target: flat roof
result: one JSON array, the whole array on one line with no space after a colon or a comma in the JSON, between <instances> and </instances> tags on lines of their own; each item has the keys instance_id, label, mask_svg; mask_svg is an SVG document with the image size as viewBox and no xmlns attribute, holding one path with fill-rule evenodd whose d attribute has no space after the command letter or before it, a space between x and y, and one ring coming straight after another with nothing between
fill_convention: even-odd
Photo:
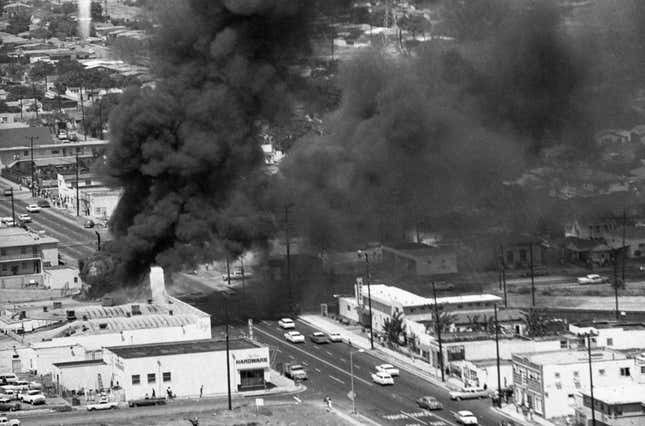
<instances>
[{"instance_id":1,"label":"flat roof","mask_svg":"<svg viewBox=\"0 0 645 426\"><path fill-rule=\"evenodd\" d=\"M93 359L91 360L83 360L77 361L61 362L53 363L53 365L59 368L71 368L83 366L98 365L107 365L102 359L100 360Z\"/></svg>"},{"instance_id":2,"label":"flat roof","mask_svg":"<svg viewBox=\"0 0 645 426\"><path fill-rule=\"evenodd\" d=\"M124 346L107 347L106 349L123 358L141 358L163 356L222 351L226 350L226 340L200 339L201 340L182 341ZM230 350L237 350L258 348L263 347L247 339L230 339L229 344Z\"/></svg>"},{"instance_id":3,"label":"flat roof","mask_svg":"<svg viewBox=\"0 0 645 426\"><path fill-rule=\"evenodd\" d=\"M370 285L371 297L385 303L397 303L403 306L411 306L434 305L434 299L423 297L400 288L382 284ZM437 305L454 304L474 303L485 302L499 302L503 299L499 297L491 294L472 294L470 295L463 295L437 298ZM363 291L363 297L367 297L367 291Z\"/></svg>"},{"instance_id":4,"label":"flat roof","mask_svg":"<svg viewBox=\"0 0 645 426\"><path fill-rule=\"evenodd\" d=\"M520 357L534 364L541 365L558 365L569 364L588 363L587 349L583 350L565 350L551 351L539 353L526 353L514 354L514 357ZM603 349L592 349L591 356L593 362L597 362L617 360L624 360L628 358L620 352Z\"/></svg>"},{"instance_id":5,"label":"flat roof","mask_svg":"<svg viewBox=\"0 0 645 426\"><path fill-rule=\"evenodd\" d=\"M46 244L59 243L57 239L47 236L40 235L36 233L29 232L19 227L8 227L6 228L0 228L0 247L6 248L9 247L13 247L36 246Z\"/></svg>"},{"instance_id":6,"label":"flat roof","mask_svg":"<svg viewBox=\"0 0 645 426\"><path fill-rule=\"evenodd\" d=\"M594 399L609 405L620 404L645 403L645 384L629 384L629 385L610 387L603 386L601 387L594 386ZM580 392L585 395L590 395L589 391L586 389L581 389Z\"/></svg>"}]
</instances>

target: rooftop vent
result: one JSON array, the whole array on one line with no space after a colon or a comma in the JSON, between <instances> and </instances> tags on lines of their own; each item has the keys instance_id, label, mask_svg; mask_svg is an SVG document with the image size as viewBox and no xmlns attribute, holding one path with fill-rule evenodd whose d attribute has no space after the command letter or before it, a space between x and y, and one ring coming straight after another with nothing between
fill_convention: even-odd
<instances>
[{"instance_id":1,"label":"rooftop vent","mask_svg":"<svg viewBox=\"0 0 645 426\"><path fill-rule=\"evenodd\" d=\"M106 323L100 323L99 326L100 329L107 329L108 324Z\"/></svg>"},{"instance_id":2,"label":"rooftop vent","mask_svg":"<svg viewBox=\"0 0 645 426\"><path fill-rule=\"evenodd\" d=\"M141 315L141 310L139 305L131 305L131 311L132 315Z\"/></svg>"},{"instance_id":3,"label":"rooftop vent","mask_svg":"<svg viewBox=\"0 0 645 426\"><path fill-rule=\"evenodd\" d=\"M53 309L58 309L62 308L62 302L53 302Z\"/></svg>"},{"instance_id":4,"label":"rooftop vent","mask_svg":"<svg viewBox=\"0 0 645 426\"><path fill-rule=\"evenodd\" d=\"M72 321L76 320L75 310L67 310L66 313L66 317L68 321Z\"/></svg>"}]
</instances>

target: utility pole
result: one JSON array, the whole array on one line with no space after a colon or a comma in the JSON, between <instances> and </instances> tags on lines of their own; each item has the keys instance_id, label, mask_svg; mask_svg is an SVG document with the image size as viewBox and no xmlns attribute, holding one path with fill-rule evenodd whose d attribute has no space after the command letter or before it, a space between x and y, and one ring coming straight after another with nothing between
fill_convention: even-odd
<instances>
[{"instance_id":1,"label":"utility pole","mask_svg":"<svg viewBox=\"0 0 645 426\"><path fill-rule=\"evenodd\" d=\"M627 209L623 208L623 212L622 241L621 254L622 252L622 272L621 276L623 285L625 284L625 270L626 254L627 254L625 246L626 246L626 210Z\"/></svg>"},{"instance_id":2,"label":"utility pole","mask_svg":"<svg viewBox=\"0 0 645 426\"><path fill-rule=\"evenodd\" d=\"M501 377L500 366L499 343L499 332L498 315L498 311L497 304L495 304L494 307L495 332L496 352L497 379L498 390L498 394L497 403L499 408L501 408L501 394L502 396L501 387Z\"/></svg>"},{"instance_id":3,"label":"utility pole","mask_svg":"<svg viewBox=\"0 0 645 426\"><path fill-rule=\"evenodd\" d=\"M500 246L500 251L501 251L500 255L501 273L501 278L502 282L504 299L504 303L505 307L508 307L507 300L506 274L505 267L505 259L504 255L503 246Z\"/></svg>"},{"instance_id":4,"label":"utility pole","mask_svg":"<svg viewBox=\"0 0 645 426\"><path fill-rule=\"evenodd\" d=\"M614 277L613 284L615 296L615 314L616 320L620 319L619 305L618 298L618 292L619 286L617 269L618 257L618 250L614 249L613 254L613 269Z\"/></svg>"},{"instance_id":5,"label":"utility pole","mask_svg":"<svg viewBox=\"0 0 645 426\"><path fill-rule=\"evenodd\" d=\"M32 95L34 100L35 106L36 118L38 118L39 117L38 112L38 102L36 96L35 89L35 85L32 81Z\"/></svg>"},{"instance_id":6,"label":"utility pole","mask_svg":"<svg viewBox=\"0 0 645 426\"><path fill-rule=\"evenodd\" d=\"M289 304L290 309L293 310L294 308L291 281L291 272L290 249L290 244L289 221L289 210L294 204L289 204L284 207L285 230L286 248L286 271L287 285Z\"/></svg>"},{"instance_id":7,"label":"utility pole","mask_svg":"<svg viewBox=\"0 0 645 426\"><path fill-rule=\"evenodd\" d=\"M80 215L80 194L79 183L80 185L79 176L79 148L77 147L75 148L76 152L76 156L75 154L76 162L76 214L78 218Z\"/></svg>"},{"instance_id":8,"label":"utility pole","mask_svg":"<svg viewBox=\"0 0 645 426\"><path fill-rule=\"evenodd\" d=\"M101 251L101 240L100 233L97 231L95 231L95 233L97 237L97 251Z\"/></svg>"},{"instance_id":9,"label":"utility pole","mask_svg":"<svg viewBox=\"0 0 645 426\"><path fill-rule=\"evenodd\" d=\"M439 314L437 301L436 288L435 282L433 280L432 285L434 302L435 324L438 341L439 347L439 364L441 371L441 378L442 382L445 382L445 373L444 368L443 353L441 333L441 325L439 319Z\"/></svg>"},{"instance_id":10,"label":"utility pole","mask_svg":"<svg viewBox=\"0 0 645 426\"><path fill-rule=\"evenodd\" d=\"M502 273L503 265L502 267L503 257L503 246L500 245L500 253L498 257L498 273L499 289L501 292L502 288Z\"/></svg>"},{"instance_id":11,"label":"utility pole","mask_svg":"<svg viewBox=\"0 0 645 426\"><path fill-rule=\"evenodd\" d=\"M360 250L358 252L359 258L364 256L366 268L366 277L368 292L369 321L370 337L370 345L371 349L374 349L373 338L373 319L372 315L371 292L370 277L369 260L368 253Z\"/></svg>"},{"instance_id":12,"label":"utility pole","mask_svg":"<svg viewBox=\"0 0 645 426\"><path fill-rule=\"evenodd\" d=\"M532 242L532 240L529 244L530 265L531 287L531 293L532 307L535 307L535 292L534 271L533 246Z\"/></svg>"},{"instance_id":13,"label":"utility pole","mask_svg":"<svg viewBox=\"0 0 645 426\"><path fill-rule=\"evenodd\" d=\"M99 98L99 123L100 127L99 132L100 130L99 136L100 140L103 140L103 121L102 112L103 114L102 107L102 98Z\"/></svg>"},{"instance_id":14,"label":"utility pole","mask_svg":"<svg viewBox=\"0 0 645 426\"><path fill-rule=\"evenodd\" d=\"M243 258L243 253L240 257L240 266L242 278L242 297L246 296L245 295L245 274Z\"/></svg>"},{"instance_id":15,"label":"utility pole","mask_svg":"<svg viewBox=\"0 0 645 426\"><path fill-rule=\"evenodd\" d=\"M25 137L30 140L30 146L31 168L31 188L32 196L36 196L35 191L35 175L34 154L34 139L38 140L40 138L36 136L28 136L30 137Z\"/></svg>"},{"instance_id":16,"label":"utility pole","mask_svg":"<svg viewBox=\"0 0 645 426\"><path fill-rule=\"evenodd\" d=\"M225 306L226 334L226 356L227 378L228 402L228 409L232 411L231 392L230 369L230 355L229 332L229 325L228 302L228 298L225 298L224 301Z\"/></svg>"},{"instance_id":17,"label":"utility pole","mask_svg":"<svg viewBox=\"0 0 645 426\"><path fill-rule=\"evenodd\" d=\"M87 134L85 122L84 104L83 99L83 86L81 86L80 89L80 99L81 103L82 119L83 132L84 136L84 140L87 141Z\"/></svg>"},{"instance_id":18,"label":"utility pole","mask_svg":"<svg viewBox=\"0 0 645 426\"><path fill-rule=\"evenodd\" d=\"M227 253L226 260L227 280L228 285L230 288L231 283L230 266L229 261L229 257Z\"/></svg>"},{"instance_id":19,"label":"utility pole","mask_svg":"<svg viewBox=\"0 0 645 426\"><path fill-rule=\"evenodd\" d=\"M589 374L590 388L591 406L592 422L592 426L596 426L595 419L595 406L593 388L592 360L591 355L591 333L587 333L587 340L588 356Z\"/></svg>"}]
</instances>

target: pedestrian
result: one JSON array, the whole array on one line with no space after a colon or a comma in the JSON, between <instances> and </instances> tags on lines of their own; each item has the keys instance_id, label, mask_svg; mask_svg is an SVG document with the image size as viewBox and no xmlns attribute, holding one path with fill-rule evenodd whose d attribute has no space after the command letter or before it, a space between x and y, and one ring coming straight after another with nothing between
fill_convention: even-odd
<instances>
[{"instance_id":1,"label":"pedestrian","mask_svg":"<svg viewBox=\"0 0 645 426\"><path fill-rule=\"evenodd\" d=\"M152 389L152 398L156 398L156 394L155 389Z\"/></svg>"},{"instance_id":2,"label":"pedestrian","mask_svg":"<svg viewBox=\"0 0 645 426\"><path fill-rule=\"evenodd\" d=\"M203 383L200 387L200 396L198 397L202 398L203 396Z\"/></svg>"}]
</instances>

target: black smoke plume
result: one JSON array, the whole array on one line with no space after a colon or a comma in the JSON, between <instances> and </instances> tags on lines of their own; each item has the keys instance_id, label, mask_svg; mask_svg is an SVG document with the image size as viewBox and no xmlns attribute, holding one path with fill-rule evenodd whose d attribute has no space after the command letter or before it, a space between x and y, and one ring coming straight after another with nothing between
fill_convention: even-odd
<instances>
[{"instance_id":1,"label":"black smoke plume","mask_svg":"<svg viewBox=\"0 0 645 426\"><path fill-rule=\"evenodd\" d=\"M116 285L135 283L151 264L159 264L171 270L230 255L235 256L255 243L263 241L273 232L272 217L257 206L257 195L264 179L258 171L262 158L254 124L259 119L276 120L289 109L289 92L281 77L285 66L306 51L307 3L296 0L166 0L160 7L160 29L154 41L155 69L159 78L155 89L144 88L127 92L110 118L111 142L105 173L125 192L111 220L111 229L116 237L94 261L86 262L86 274L92 265L104 272L102 277Z\"/></svg>"}]
</instances>

